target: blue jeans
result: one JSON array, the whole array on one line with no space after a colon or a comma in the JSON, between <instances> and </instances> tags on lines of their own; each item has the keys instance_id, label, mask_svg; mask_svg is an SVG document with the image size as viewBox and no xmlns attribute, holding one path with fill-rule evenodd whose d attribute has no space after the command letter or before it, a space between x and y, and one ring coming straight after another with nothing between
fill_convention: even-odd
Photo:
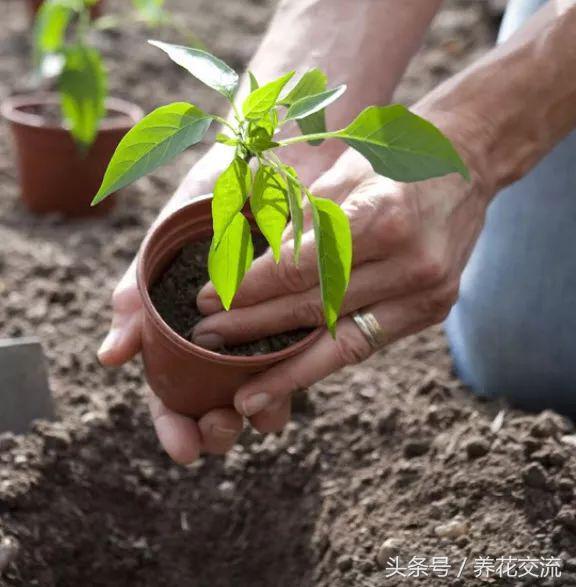
<instances>
[{"instance_id":1,"label":"blue jeans","mask_svg":"<svg viewBox=\"0 0 576 587\"><path fill-rule=\"evenodd\" d=\"M447 319L446 330L459 377L479 394L490 397L505 396L515 404L528 409L553 408L576 417L576 132L573 132L528 175L501 192L488 208L486 224L463 275L459 300ZM502 26L500 41L512 33L536 9L543 4L544 0L512 0Z\"/></svg>"}]
</instances>

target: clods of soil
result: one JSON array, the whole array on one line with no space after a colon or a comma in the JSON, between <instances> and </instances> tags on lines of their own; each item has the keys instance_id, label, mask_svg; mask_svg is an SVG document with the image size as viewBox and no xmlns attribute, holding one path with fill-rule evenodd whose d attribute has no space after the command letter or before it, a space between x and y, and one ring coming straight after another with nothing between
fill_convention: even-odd
<instances>
[{"instance_id":1,"label":"clods of soil","mask_svg":"<svg viewBox=\"0 0 576 587\"><path fill-rule=\"evenodd\" d=\"M159 447L150 422L141 365L137 360L117 370L102 370L94 356L109 325L111 291L137 251L148 226L202 149L193 149L173 165L128 189L109 218L87 222L63 222L58 217L38 218L28 215L20 203L7 132L0 135L0 330L3 336L40 336L46 352L58 421L37 423L26 436L0 435L0 586L5 587L332 587L528 585L576 585L576 434L571 423L553 413L531 415L477 399L453 376L443 334L436 328L400 342L363 365L348 368L295 397L293 420L281 434L264 436L248 431L227 457L205 457L188 469L173 464ZM99 40L110 59L112 93L150 109L173 100L188 99L209 111L224 111L225 106L145 43L148 31L127 29L120 35L103 35ZM484 2L447 0L397 96L410 102L485 51L495 34L484 16ZM275 2L266 0L175 0L166 3L180 14L182 23L237 69L244 67L271 15ZM0 98L21 91L28 65L29 28L21 0L4 0L0 36ZM473 560L479 557L555 556L562 561L562 578L487 579L474 577ZM453 567L445 578L386 577L386 564L393 555L406 567L413 557L448 557ZM111 12L125 4L119 0L108 3ZM467 560L460 579L456 569Z\"/></svg>"},{"instance_id":2,"label":"clods of soil","mask_svg":"<svg viewBox=\"0 0 576 587\"><path fill-rule=\"evenodd\" d=\"M209 280L208 271L208 254L210 245L208 241L187 244L178 256L173 260L150 290L150 296L155 307L167 324L183 338L192 341L192 330L203 318L196 304L196 297L203 285ZM299 341L309 334L310 330L302 329L231 347L223 346L214 350L222 354L251 356L270 353L281 350ZM262 254L268 246L263 237L257 236L253 239L256 257Z\"/></svg>"}]
</instances>

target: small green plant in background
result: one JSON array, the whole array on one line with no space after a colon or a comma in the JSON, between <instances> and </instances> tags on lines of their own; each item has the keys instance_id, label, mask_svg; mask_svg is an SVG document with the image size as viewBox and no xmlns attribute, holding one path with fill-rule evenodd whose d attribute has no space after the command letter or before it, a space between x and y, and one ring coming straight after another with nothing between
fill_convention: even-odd
<instances>
[{"instance_id":1,"label":"small green plant in background","mask_svg":"<svg viewBox=\"0 0 576 587\"><path fill-rule=\"evenodd\" d=\"M307 71L290 90L286 88L294 76L294 71L262 86L250 72L251 91L240 107L235 105L234 96L239 84L239 75L219 59L202 50L150 41L202 82L220 93L231 103L234 114L230 121L204 112L188 102L177 102L156 109L135 125L118 145L93 204L97 204L109 195L159 167L202 139L213 120L221 123L226 131L217 135L216 140L234 149L234 159L215 182L212 202L213 234L208 263L209 274L225 309L229 309L244 276L252 264L254 253L249 222L243 212L247 201L257 225L271 247L276 262L280 262L281 238L288 221L292 221L294 237L294 263L298 263L303 230L303 200L307 198L312 210L322 300L327 327L334 336L339 312L349 282L352 260L352 240L348 218L335 202L315 196L299 178L296 170L282 162L276 152L286 146L302 142L317 145L327 139L340 139L365 156L378 174L400 181L411 182L458 172L468 180L468 171L450 141L433 125L400 105L367 108L345 128L335 131L327 131L324 110L346 91L345 85L328 89L326 75L317 69ZM303 134L279 140L277 132L289 121L296 121Z\"/></svg>"},{"instance_id":2,"label":"small green plant in background","mask_svg":"<svg viewBox=\"0 0 576 587\"><path fill-rule=\"evenodd\" d=\"M90 10L99 0L45 0L37 14L34 30L34 58L36 70L42 78L56 78L63 118L77 144L84 149L88 148L94 140L100 123L106 112L105 104L107 95L107 76L101 53L90 42L92 31L119 26L122 22L119 18L112 16L105 16L92 20L90 16ZM141 21L150 26L158 26L167 21L169 17L163 9L164 0L133 0L134 13L130 15L130 19Z\"/></svg>"}]
</instances>

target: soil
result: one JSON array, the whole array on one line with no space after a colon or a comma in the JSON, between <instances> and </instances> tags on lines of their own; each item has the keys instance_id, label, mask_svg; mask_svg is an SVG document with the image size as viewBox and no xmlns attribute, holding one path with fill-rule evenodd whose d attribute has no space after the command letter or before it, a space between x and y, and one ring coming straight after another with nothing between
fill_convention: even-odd
<instances>
[{"instance_id":1,"label":"soil","mask_svg":"<svg viewBox=\"0 0 576 587\"><path fill-rule=\"evenodd\" d=\"M196 304L196 297L201 288L209 279L207 266L210 241L187 244L150 289L150 296L154 305L166 323L179 335L192 342L192 330L203 318ZM310 330L303 329L284 333L248 343L231 347L223 346L215 350L221 354L247 356L259 355L279 351L301 340L309 334ZM264 253L267 247L266 239L256 235L253 240L256 257Z\"/></svg>"},{"instance_id":2,"label":"soil","mask_svg":"<svg viewBox=\"0 0 576 587\"><path fill-rule=\"evenodd\" d=\"M137 250L147 227L189 166L200 156L203 147L191 150L177 162L126 191L110 219L70 223L55 217L36 218L26 213L19 200L8 132L0 133L0 331L4 337L36 335L43 341L58 415L55 422L37 422L26 436L0 435L0 585L24 587L270 587L368 587L416 585L576 585L576 436L572 423L551 412L534 415L475 398L453 374L442 331L438 327L399 342L362 365L346 369L297 396L293 420L280 435L261 436L248 430L227 457L206 457L188 469L173 464L157 444L145 404L146 389L139 360L113 371L100 368L94 355L110 319L110 292ZM130 29L122 35L106 35L99 40L111 63L111 92L150 109L168 101L191 98L204 108L224 110L225 106L144 43L150 32ZM485 15L484 2L448 0L397 97L408 103L485 51L494 38L493 22ZM183 24L238 69L244 67L272 13L273 0L174 0ZM0 97L26 89L29 29L22 0L4 0L0 38ZM560 557L563 566L561 579L475 579L472 560L481 556L501 556ZM455 568L466 562L461 578L454 567L446 578L386 578L386 558L396 552L405 567L412 557L446 556Z\"/></svg>"},{"instance_id":3,"label":"soil","mask_svg":"<svg viewBox=\"0 0 576 587\"><path fill-rule=\"evenodd\" d=\"M45 103L43 104L33 105L20 108L22 111L27 113L36 115L42 118L43 125L52 126L63 126L64 122L62 116L60 105L57 103ZM110 121L114 121L117 123L131 124L132 122L128 116L113 110L107 110L103 120Z\"/></svg>"}]
</instances>

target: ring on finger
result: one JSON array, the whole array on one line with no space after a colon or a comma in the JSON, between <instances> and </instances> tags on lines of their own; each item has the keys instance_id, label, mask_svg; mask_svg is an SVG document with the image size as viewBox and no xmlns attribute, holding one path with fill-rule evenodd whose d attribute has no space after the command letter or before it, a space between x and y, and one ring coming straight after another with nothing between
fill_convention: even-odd
<instances>
[{"instance_id":1,"label":"ring on finger","mask_svg":"<svg viewBox=\"0 0 576 587\"><path fill-rule=\"evenodd\" d=\"M385 333L374 314L370 312L363 312L357 311L352 314L352 318L359 329L365 337L374 351L379 350L387 344Z\"/></svg>"}]
</instances>

